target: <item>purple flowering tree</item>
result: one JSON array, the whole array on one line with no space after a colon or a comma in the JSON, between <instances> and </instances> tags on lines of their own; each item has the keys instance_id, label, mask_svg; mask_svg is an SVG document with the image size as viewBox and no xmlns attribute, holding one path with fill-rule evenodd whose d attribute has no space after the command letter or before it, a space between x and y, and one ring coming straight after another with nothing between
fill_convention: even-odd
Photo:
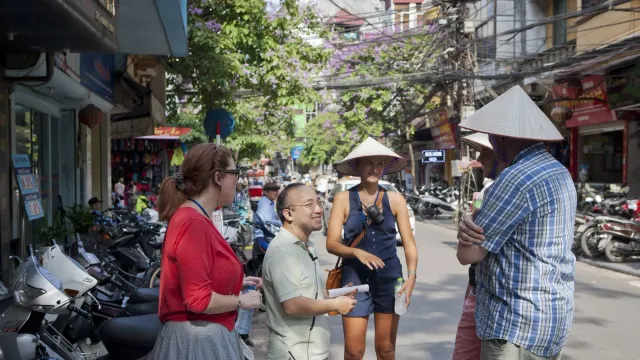
<instances>
[{"instance_id":1,"label":"purple flowering tree","mask_svg":"<svg viewBox=\"0 0 640 360\"><path fill-rule=\"evenodd\" d=\"M411 146L414 130L412 121L434 107L433 99L438 92L434 84L413 83L399 81L377 86L359 87L341 92L333 105L337 108L336 115L328 119L311 122L307 127L307 132L317 133L317 138L308 137L303 156L309 162L315 161L331 163L337 162L358 143L368 136L375 137L389 137L398 151L405 152L404 146L408 146L413 162L413 153ZM334 50L329 61L329 69L324 74L328 81L366 79L419 73L428 70L440 50L434 42L433 33L429 28L420 28L410 33L404 31L400 34L380 35L360 43ZM332 126L331 131L327 131L328 125ZM323 158L323 152L330 154Z\"/></svg>"},{"instance_id":2,"label":"purple flowering tree","mask_svg":"<svg viewBox=\"0 0 640 360\"><path fill-rule=\"evenodd\" d=\"M276 8L262 0L189 0L188 9L189 57L169 59L168 73L175 75L169 78L171 93L168 97L171 121L179 124L188 122L194 129L191 141L206 141L201 124L193 124L193 119L187 119L177 111L179 104L175 101L179 95L187 95L189 101L203 106L203 111L195 116L202 119L207 109L223 107L231 111L237 121L234 134L224 143L236 151L236 159L248 158L253 160L262 153L280 150L273 144L284 144L281 140L292 136L294 132L293 105L311 103L318 99L318 95L311 87L313 74L319 74L329 58L329 51L321 47L314 47L304 40L304 34L313 33L320 37L325 36L320 19L309 7L299 6L297 0L282 0Z\"/></svg>"}]
</instances>

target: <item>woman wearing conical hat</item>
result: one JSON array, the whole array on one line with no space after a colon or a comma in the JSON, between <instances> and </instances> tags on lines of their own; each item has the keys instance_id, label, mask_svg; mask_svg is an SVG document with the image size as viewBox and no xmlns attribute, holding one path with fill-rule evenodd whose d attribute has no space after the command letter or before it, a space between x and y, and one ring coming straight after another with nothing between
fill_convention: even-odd
<instances>
[{"instance_id":1,"label":"woman wearing conical hat","mask_svg":"<svg viewBox=\"0 0 640 360\"><path fill-rule=\"evenodd\" d=\"M343 317L343 327L345 343L344 360L362 359L365 351L367 326L371 314L374 314L376 350L378 359L395 359L395 345L400 316L395 313L395 286L404 279L400 292L405 298L405 306L409 305L412 292L415 285L418 254L411 228L407 205L403 196L396 192L387 192L378 184L383 175L397 172L405 168L407 164L406 160L372 138L367 138L338 165L338 171L345 175L359 176L362 182L348 191L341 192L334 198L327 236L327 252L343 258L341 287L350 283L354 285L369 284L369 292L356 294L357 304L352 311ZM396 250L396 224L402 238L407 267L407 277L403 278L403 269ZM344 230L344 241L340 238Z\"/></svg>"},{"instance_id":2,"label":"woman wearing conical hat","mask_svg":"<svg viewBox=\"0 0 640 360\"><path fill-rule=\"evenodd\" d=\"M471 264L469 268L469 283L466 291L462 314L458 326L452 360L480 360L481 356L481 342L476 333L475 308L476 310L476 297L475 264ZM495 179L508 164L500 163L495 157L492 146L489 141L489 135L482 133L476 133L462 138L461 141L480 153L477 159L481 164L483 173L485 180L483 188L478 194L474 194L473 211L477 211L481 207L485 192L493 183Z\"/></svg>"}]
</instances>

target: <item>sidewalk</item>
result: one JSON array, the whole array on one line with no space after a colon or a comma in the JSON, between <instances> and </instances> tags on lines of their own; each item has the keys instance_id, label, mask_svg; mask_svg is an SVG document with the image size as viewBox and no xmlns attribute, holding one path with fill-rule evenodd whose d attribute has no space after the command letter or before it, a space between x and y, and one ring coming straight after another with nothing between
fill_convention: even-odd
<instances>
[{"instance_id":1,"label":"sidewalk","mask_svg":"<svg viewBox=\"0 0 640 360\"><path fill-rule=\"evenodd\" d=\"M267 317L266 312L257 312L254 316L252 325L252 329L250 333L250 339L254 342L254 346L252 349L254 353L254 357L256 360L261 359L267 359L267 353L268 341L269 333L267 325Z\"/></svg>"},{"instance_id":2,"label":"sidewalk","mask_svg":"<svg viewBox=\"0 0 640 360\"><path fill-rule=\"evenodd\" d=\"M617 272L633 276L640 277L640 261L634 261L622 263L611 263L603 257L597 259L593 259L578 255L577 260L592 266ZM457 227L450 218L426 220L416 217L416 220L427 223L444 227L457 232Z\"/></svg>"}]
</instances>

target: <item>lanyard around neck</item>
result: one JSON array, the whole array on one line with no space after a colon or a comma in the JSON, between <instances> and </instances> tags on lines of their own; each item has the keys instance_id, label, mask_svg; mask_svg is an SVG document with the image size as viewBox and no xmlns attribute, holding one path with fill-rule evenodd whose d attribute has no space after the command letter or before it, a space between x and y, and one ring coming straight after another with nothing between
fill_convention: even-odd
<instances>
[{"instance_id":1,"label":"lanyard around neck","mask_svg":"<svg viewBox=\"0 0 640 360\"><path fill-rule=\"evenodd\" d=\"M203 207L200 203L193 199L189 198L190 201L197 205L202 212L207 218L211 219L211 216L207 214L207 213Z\"/></svg>"}]
</instances>

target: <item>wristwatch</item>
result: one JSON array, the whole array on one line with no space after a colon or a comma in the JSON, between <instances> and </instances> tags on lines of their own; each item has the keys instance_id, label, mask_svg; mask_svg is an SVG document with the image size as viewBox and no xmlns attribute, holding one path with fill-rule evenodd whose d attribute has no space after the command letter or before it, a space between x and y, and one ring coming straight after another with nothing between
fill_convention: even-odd
<instances>
[{"instance_id":1,"label":"wristwatch","mask_svg":"<svg viewBox=\"0 0 640 360\"><path fill-rule=\"evenodd\" d=\"M416 276L417 277L416 271L410 270L408 270L408 277L412 275Z\"/></svg>"},{"instance_id":2,"label":"wristwatch","mask_svg":"<svg viewBox=\"0 0 640 360\"><path fill-rule=\"evenodd\" d=\"M237 309L238 311L241 307L241 300L238 295L237 299L238 303L237 305Z\"/></svg>"}]
</instances>

